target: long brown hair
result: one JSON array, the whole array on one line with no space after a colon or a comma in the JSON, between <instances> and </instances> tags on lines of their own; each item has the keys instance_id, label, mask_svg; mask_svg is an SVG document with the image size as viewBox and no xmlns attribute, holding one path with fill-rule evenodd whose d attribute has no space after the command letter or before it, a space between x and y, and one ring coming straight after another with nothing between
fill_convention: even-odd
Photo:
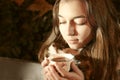
<instances>
[{"instance_id":1,"label":"long brown hair","mask_svg":"<svg viewBox=\"0 0 120 80\"><path fill-rule=\"evenodd\" d=\"M120 27L118 23L117 11L116 10L113 5L110 1L111 0L79 0L85 3L87 7L87 17L90 24L92 28L93 32L93 40L85 47L81 53L85 54L93 59L93 65L94 71L95 71L93 75L95 80L117 80L116 73L116 71L117 61L120 56ZM53 9L53 28L51 33L49 37L44 43L42 46L38 55L40 62L42 61L47 54L47 50L49 46L53 43L57 44L58 48L64 48L69 46L64 42L64 41L59 31L58 26L58 16L59 4L61 0L56 0L56 2ZM69 0L65 0L67 1Z\"/></svg>"}]
</instances>

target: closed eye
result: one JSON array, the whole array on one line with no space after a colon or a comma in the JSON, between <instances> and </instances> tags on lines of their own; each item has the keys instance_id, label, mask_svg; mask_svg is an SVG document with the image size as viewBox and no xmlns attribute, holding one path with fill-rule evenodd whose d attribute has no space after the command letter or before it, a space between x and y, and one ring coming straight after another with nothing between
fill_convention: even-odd
<instances>
[{"instance_id":1,"label":"closed eye","mask_svg":"<svg viewBox=\"0 0 120 80\"><path fill-rule=\"evenodd\" d=\"M78 25L84 25L88 22L86 21L82 21L84 22L76 23Z\"/></svg>"},{"instance_id":2,"label":"closed eye","mask_svg":"<svg viewBox=\"0 0 120 80\"><path fill-rule=\"evenodd\" d=\"M67 22L63 21L65 22L59 22L59 24L65 24Z\"/></svg>"},{"instance_id":3,"label":"closed eye","mask_svg":"<svg viewBox=\"0 0 120 80\"><path fill-rule=\"evenodd\" d=\"M76 18L78 19L74 19L74 22L78 25L83 25L87 23L87 19L85 18Z\"/></svg>"},{"instance_id":4,"label":"closed eye","mask_svg":"<svg viewBox=\"0 0 120 80\"><path fill-rule=\"evenodd\" d=\"M66 22L66 21L63 16L60 15L58 16L59 20L59 24L65 24Z\"/></svg>"}]
</instances>

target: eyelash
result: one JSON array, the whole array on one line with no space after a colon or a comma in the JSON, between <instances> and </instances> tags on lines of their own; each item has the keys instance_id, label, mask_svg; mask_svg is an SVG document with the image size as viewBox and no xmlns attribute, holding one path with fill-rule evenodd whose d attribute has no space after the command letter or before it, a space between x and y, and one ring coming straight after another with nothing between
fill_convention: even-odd
<instances>
[{"instance_id":1,"label":"eyelash","mask_svg":"<svg viewBox=\"0 0 120 80\"><path fill-rule=\"evenodd\" d=\"M74 23L77 25L83 25L87 23L87 21L85 21L81 23ZM59 22L59 24L65 24L67 22Z\"/></svg>"},{"instance_id":2,"label":"eyelash","mask_svg":"<svg viewBox=\"0 0 120 80\"><path fill-rule=\"evenodd\" d=\"M67 22L59 22L59 24L65 24Z\"/></svg>"},{"instance_id":3,"label":"eyelash","mask_svg":"<svg viewBox=\"0 0 120 80\"><path fill-rule=\"evenodd\" d=\"M85 21L79 24L76 25L83 25L87 23L87 21Z\"/></svg>"}]
</instances>

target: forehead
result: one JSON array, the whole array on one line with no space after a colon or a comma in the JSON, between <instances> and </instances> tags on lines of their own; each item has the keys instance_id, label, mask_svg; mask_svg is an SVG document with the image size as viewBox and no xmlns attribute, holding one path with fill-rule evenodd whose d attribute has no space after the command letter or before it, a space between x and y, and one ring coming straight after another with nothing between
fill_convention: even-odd
<instances>
[{"instance_id":1,"label":"forehead","mask_svg":"<svg viewBox=\"0 0 120 80\"><path fill-rule=\"evenodd\" d=\"M77 16L85 14L84 15L86 14L86 7L85 2L82 1L84 0L61 0L59 6L59 10L58 11L59 15L65 16L63 15L67 16L68 15L73 15L73 14Z\"/></svg>"},{"instance_id":2,"label":"forehead","mask_svg":"<svg viewBox=\"0 0 120 80\"><path fill-rule=\"evenodd\" d=\"M69 5L70 5L73 7L77 5L77 6L81 7L85 7L86 6L85 3L86 3L85 0L60 0L59 5L59 7L61 7L68 4ZM72 6L72 5L73 5L74 6Z\"/></svg>"}]
</instances>

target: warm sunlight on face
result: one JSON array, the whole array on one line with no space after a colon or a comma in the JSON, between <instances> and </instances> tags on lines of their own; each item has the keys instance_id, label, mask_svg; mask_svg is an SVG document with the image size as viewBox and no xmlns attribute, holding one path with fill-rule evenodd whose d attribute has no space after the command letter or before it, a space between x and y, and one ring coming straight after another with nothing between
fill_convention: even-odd
<instances>
[{"instance_id":1,"label":"warm sunlight on face","mask_svg":"<svg viewBox=\"0 0 120 80\"><path fill-rule=\"evenodd\" d=\"M62 0L60 3L58 16L59 20L59 26L60 32L64 39L68 44L70 48L74 49L78 49L84 47L89 41L90 43L90 41L92 37L91 32L91 28L87 20L85 5L86 4L83 4L79 1L81 0L74 0L66 1Z\"/></svg>"}]
</instances>

